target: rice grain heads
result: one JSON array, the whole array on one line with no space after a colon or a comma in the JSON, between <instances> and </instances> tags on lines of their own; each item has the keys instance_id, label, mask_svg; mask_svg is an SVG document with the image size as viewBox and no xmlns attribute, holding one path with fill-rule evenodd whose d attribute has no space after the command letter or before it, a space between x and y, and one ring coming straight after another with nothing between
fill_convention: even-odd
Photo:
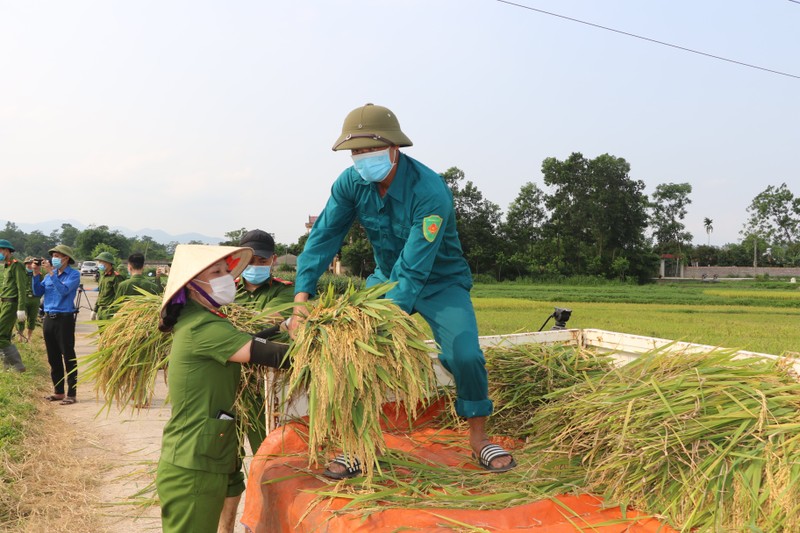
<instances>
[{"instance_id":1,"label":"rice grain heads","mask_svg":"<svg viewBox=\"0 0 800 533\"><path fill-rule=\"evenodd\" d=\"M730 349L709 352L670 354L654 351L587 383L558 391L548 396L552 401L537 411L531 424L539 430L530 440L525 454L538 454L545 461L566 459L586 470L583 490L603 495L609 505L620 504L663 516L682 531L800 531L800 384L782 361L737 357Z\"/></svg>"},{"instance_id":2,"label":"rice grain heads","mask_svg":"<svg viewBox=\"0 0 800 533\"><path fill-rule=\"evenodd\" d=\"M360 291L351 286L339 297L330 286L309 308L308 313L293 342L289 354L293 361L288 395L301 390L307 391L309 407L309 466L318 464L317 452L337 448L361 461L364 473L369 480L377 466L377 457L386 450L380 423L383 403L394 401L397 406L404 405L410 420L416 417L419 408L436 395L437 386L429 347L424 342L425 335L417 322L392 302L381 298L394 284L382 284Z\"/></svg>"}]
</instances>

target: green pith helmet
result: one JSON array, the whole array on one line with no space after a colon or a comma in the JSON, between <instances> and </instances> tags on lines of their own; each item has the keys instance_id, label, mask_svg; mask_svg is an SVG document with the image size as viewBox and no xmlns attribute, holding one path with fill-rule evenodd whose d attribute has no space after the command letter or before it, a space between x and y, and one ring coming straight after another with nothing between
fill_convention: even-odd
<instances>
[{"instance_id":1,"label":"green pith helmet","mask_svg":"<svg viewBox=\"0 0 800 533\"><path fill-rule=\"evenodd\" d=\"M105 251L100 253L94 259L97 261L103 261L112 265L114 264L114 258L109 252Z\"/></svg>"},{"instance_id":2,"label":"green pith helmet","mask_svg":"<svg viewBox=\"0 0 800 533\"><path fill-rule=\"evenodd\" d=\"M387 108L369 103L361 107L355 109L348 114L344 121L341 134L333 146L333 151L379 147L394 146L405 147L413 144L409 138L401 131L399 122L394 114Z\"/></svg>"},{"instance_id":3,"label":"green pith helmet","mask_svg":"<svg viewBox=\"0 0 800 533\"><path fill-rule=\"evenodd\" d=\"M67 256L69 259L69 264L75 264L74 253L70 247L65 245L58 245L48 251L48 253L52 255L55 252L57 252Z\"/></svg>"},{"instance_id":4,"label":"green pith helmet","mask_svg":"<svg viewBox=\"0 0 800 533\"><path fill-rule=\"evenodd\" d=\"M16 251L15 250L14 246L7 240L4 239L0 239L0 248L8 249L12 252Z\"/></svg>"}]
</instances>

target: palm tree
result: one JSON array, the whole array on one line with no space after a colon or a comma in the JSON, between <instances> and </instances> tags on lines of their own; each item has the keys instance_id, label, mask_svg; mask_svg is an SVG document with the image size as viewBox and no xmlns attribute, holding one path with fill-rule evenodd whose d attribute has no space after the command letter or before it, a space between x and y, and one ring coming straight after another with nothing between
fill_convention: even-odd
<instances>
[{"instance_id":1,"label":"palm tree","mask_svg":"<svg viewBox=\"0 0 800 533\"><path fill-rule=\"evenodd\" d=\"M708 244L710 247L710 236L713 231L713 220L707 217L703 221L705 229L708 236Z\"/></svg>"}]
</instances>

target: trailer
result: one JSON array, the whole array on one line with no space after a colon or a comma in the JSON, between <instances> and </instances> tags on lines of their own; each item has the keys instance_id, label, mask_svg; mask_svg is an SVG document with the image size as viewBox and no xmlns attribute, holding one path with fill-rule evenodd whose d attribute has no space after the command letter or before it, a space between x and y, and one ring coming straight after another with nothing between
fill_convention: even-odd
<instances>
[{"instance_id":1,"label":"trailer","mask_svg":"<svg viewBox=\"0 0 800 533\"><path fill-rule=\"evenodd\" d=\"M615 532L669 532L674 530L657 519L629 509L607 508L600 498L586 494L560 496L500 510L413 509L389 509L364 516L341 512L348 500L334 497L323 503L316 501L313 492L328 483L316 473L307 471L307 448L302 437L302 429L289 420L306 414L307 405L303 397L295 399L279 416L275 399L267 407L271 432L250 464L244 512L242 522L251 533L282 532L321 532L332 533L410 531L443 531L542 532L563 533L576 531ZM479 337L482 347L525 344L557 344L591 349L597 353L610 355L616 365L623 365L648 352L658 350L668 353L708 353L718 347L595 329L556 329L548 331ZM405 431L397 435L385 433L387 445L390 449L416 450L443 464L464 467L464 454L437 446L429 440L429 434ZM738 350L734 357L780 359L775 355ZM438 380L443 385L452 384L452 377L437 363L435 367ZM800 373L800 364L794 363L794 369Z\"/></svg>"}]
</instances>

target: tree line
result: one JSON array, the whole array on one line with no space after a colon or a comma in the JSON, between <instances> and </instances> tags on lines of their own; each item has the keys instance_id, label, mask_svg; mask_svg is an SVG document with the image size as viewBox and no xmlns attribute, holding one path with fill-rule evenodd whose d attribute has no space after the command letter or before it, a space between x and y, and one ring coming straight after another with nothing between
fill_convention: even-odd
<instances>
[{"instance_id":1,"label":"tree line","mask_svg":"<svg viewBox=\"0 0 800 533\"><path fill-rule=\"evenodd\" d=\"M79 261L91 260L103 252L107 252L124 264L130 254L137 252L144 253L147 262L170 262L178 242L160 243L148 236L127 237L117 230L111 230L107 225L93 226L81 230L68 223L62 224L60 228L47 234L37 230L27 233L21 230L14 222L8 221L4 229L0 230L0 239L6 239L14 245L17 258L28 256L39 257L48 257L48 250L61 243L72 248ZM300 254L306 237L304 236L294 245L276 244L276 252L280 255L287 253ZM225 234L228 240L219 244L237 246L240 238L249 230L243 228ZM192 240L185 244L208 244L201 241Z\"/></svg>"},{"instance_id":2,"label":"tree line","mask_svg":"<svg viewBox=\"0 0 800 533\"><path fill-rule=\"evenodd\" d=\"M542 164L544 191L532 182L525 183L504 214L499 206L487 199L463 171L454 166L441 174L453 194L457 223L465 257L476 279L481 281L504 280L553 280L579 276L647 282L657 274L660 257L668 256L675 267L678 263L721 266L767 265L772 266L800 266L800 202L785 184L769 186L756 196L748 207L739 242L712 247L713 219L703 219L709 244L692 245L693 236L682 224L692 197L690 183L660 183L650 197L644 193L644 182L630 178L630 164L623 158L603 154L591 160L576 152L563 160L548 157ZM10 221L0 235L14 244L20 255L46 256L49 249L58 244L70 245L80 259L91 259L105 250L121 260L134 252L144 253L148 261L169 261L178 242L159 243L147 236L129 238L104 226L92 226L82 231L67 223L48 235L36 230L27 234ZM352 274L364 277L374 270L372 250L363 228L357 222L351 229L339 254L342 262ZM276 253L300 255L307 236L303 234L295 244L276 243ZM236 245L249 227L226 232L223 245Z\"/></svg>"},{"instance_id":3,"label":"tree line","mask_svg":"<svg viewBox=\"0 0 800 533\"><path fill-rule=\"evenodd\" d=\"M739 242L712 247L713 220L705 217L704 225L709 244L695 246L683 222L690 204L692 188L689 183L660 183L650 197L644 193L644 182L630 178L630 165L625 159L606 154L590 159L574 152L567 159L546 158L541 165L546 192L532 182L525 183L504 214L499 206L487 199L462 170L454 166L441 174L453 194L458 229L465 256L476 279L483 281L502 280L555 280L577 276L585 276L646 282L658 275L660 257L668 256L676 273L678 263L723 266L744 266L754 264L754 254L759 265L780 266L800 266L800 245L797 241L800 224L800 198L795 198L786 185L770 186L754 198L747 210L747 219L740 233L744 238ZM362 229L357 225L351 231L341 252L342 261L353 273L365 275L373 268L371 248Z\"/></svg>"}]
</instances>

